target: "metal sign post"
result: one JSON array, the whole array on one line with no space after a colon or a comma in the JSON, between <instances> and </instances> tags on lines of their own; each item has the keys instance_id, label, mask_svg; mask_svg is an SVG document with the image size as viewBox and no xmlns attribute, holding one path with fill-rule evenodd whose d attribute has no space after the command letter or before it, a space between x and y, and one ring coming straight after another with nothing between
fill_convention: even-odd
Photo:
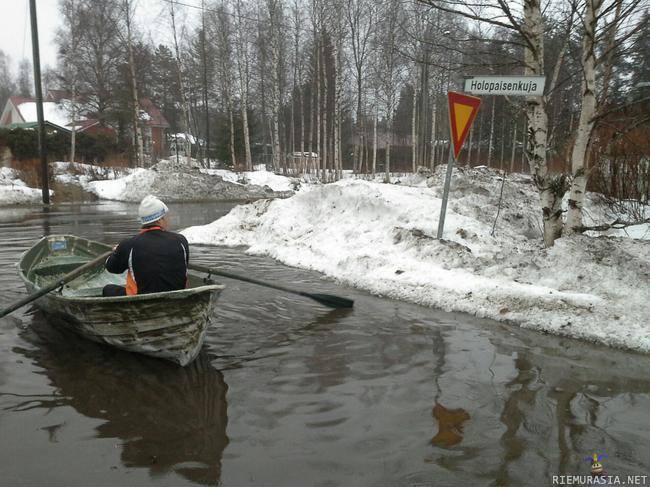
<instances>
[{"instance_id":1,"label":"metal sign post","mask_svg":"<svg viewBox=\"0 0 650 487\"><path fill-rule=\"evenodd\" d=\"M443 232L447 205L449 192L452 173L455 160L453 153L451 145L449 149L449 154L446 173L443 193L443 197L441 206L437 236L438 239L442 239Z\"/></svg>"}]
</instances>

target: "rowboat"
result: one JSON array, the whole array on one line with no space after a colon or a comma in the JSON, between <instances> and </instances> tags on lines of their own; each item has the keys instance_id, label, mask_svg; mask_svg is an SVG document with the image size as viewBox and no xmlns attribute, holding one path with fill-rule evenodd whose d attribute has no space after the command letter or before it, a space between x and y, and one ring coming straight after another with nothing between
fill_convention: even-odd
<instances>
[{"instance_id":1,"label":"rowboat","mask_svg":"<svg viewBox=\"0 0 650 487\"><path fill-rule=\"evenodd\" d=\"M212 283L193 273L188 273L188 288L180 290L131 296L102 297L102 288L107 284L125 285L126 273L121 275L108 273L101 264L34 302L51 322L93 341L113 346L124 350L169 360L183 366L193 361L201 349L209 323L210 314L224 286ZM19 263L19 274L30 294L56 282L66 274L112 249L106 244L69 235L54 235L43 238L21 256Z\"/></svg>"}]
</instances>

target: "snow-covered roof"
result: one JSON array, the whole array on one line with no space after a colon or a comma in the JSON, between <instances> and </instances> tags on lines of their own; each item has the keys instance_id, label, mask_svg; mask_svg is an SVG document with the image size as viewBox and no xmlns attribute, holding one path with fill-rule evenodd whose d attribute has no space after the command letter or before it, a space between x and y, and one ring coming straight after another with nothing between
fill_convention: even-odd
<instances>
[{"instance_id":1,"label":"snow-covered roof","mask_svg":"<svg viewBox=\"0 0 650 487\"><path fill-rule=\"evenodd\" d=\"M65 128L70 122L70 117L64 108L60 105L54 102L43 102L43 110L44 120L45 120ZM17 107L21 115L25 122L37 122L37 107L35 102L23 102Z\"/></svg>"}]
</instances>

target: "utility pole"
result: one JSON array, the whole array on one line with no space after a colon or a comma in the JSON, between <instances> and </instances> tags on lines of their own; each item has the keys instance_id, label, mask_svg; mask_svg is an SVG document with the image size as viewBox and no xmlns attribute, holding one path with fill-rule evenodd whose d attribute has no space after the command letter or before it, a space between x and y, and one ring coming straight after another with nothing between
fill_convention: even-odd
<instances>
[{"instance_id":1,"label":"utility pole","mask_svg":"<svg viewBox=\"0 0 650 487\"><path fill-rule=\"evenodd\" d=\"M50 204L49 193L49 182L47 158L45 140L45 130L43 108L43 99L41 81L39 46L36 9L35 0L30 0L30 12L32 37L33 59L34 81L37 109L38 131L38 139L39 155L41 167L42 199L44 204Z\"/></svg>"},{"instance_id":2,"label":"utility pole","mask_svg":"<svg viewBox=\"0 0 650 487\"><path fill-rule=\"evenodd\" d=\"M207 167L210 168L210 157L209 153L210 145L210 129L209 118L208 95L208 91L207 84L208 80L207 71L206 39L205 26L205 9L204 0L202 0L202 45L203 63L204 71L203 75L204 79L204 94L203 92L205 106L206 140L206 147Z\"/></svg>"}]
</instances>

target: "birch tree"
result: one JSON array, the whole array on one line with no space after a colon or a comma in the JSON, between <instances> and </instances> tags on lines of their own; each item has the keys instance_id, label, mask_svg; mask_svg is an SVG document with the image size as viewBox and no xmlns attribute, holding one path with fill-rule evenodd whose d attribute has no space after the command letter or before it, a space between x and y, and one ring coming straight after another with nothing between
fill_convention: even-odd
<instances>
[{"instance_id":1,"label":"birch tree","mask_svg":"<svg viewBox=\"0 0 650 487\"><path fill-rule=\"evenodd\" d=\"M379 78L380 91L384 104L386 127L385 180L386 184L390 182L390 163L393 129L392 125L397 95L399 91L399 77L398 52L397 47L400 17L400 4L398 0L386 0L382 14L382 21L378 23L381 40L378 47L379 53L379 63L376 74Z\"/></svg>"},{"instance_id":2,"label":"birch tree","mask_svg":"<svg viewBox=\"0 0 650 487\"><path fill-rule=\"evenodd\" d=\"M238 83L243 134L245 154L245 166L248 171L253 171L248 116L248 99L250 79L250 44L248 34L250 30L244 19L244 6L242 0L235 0L235 30L236 60L238 72Z\"/></svg>"},{"instance_id":3,"label":"birch tree","mask_svg":"<svg viewBox=\"0 0 650 487\"><path fill-rule=\"evenodd\" d=\"M270 66L269 73L271 85L271 100L273 162L273 166L276 170L280 168L282 160L280 141L280 106L282 101L281 96L281 34L282 2L279 0L266 0L266 5L268 18L270 59ZM286 163L283 165L286 174Z\"/></svg>"},{"instance_id":4,"label":"birch tree","mask_svg":"<svg viewBox=\"0 0 650 487\"><path fill-rule=\"evenodd\" d=\"M581 231L582 224L584 198L589 172L589 149L600 107L607 95L611 79L612 55L617 46L626 41L642 27L641 23L633 24L628 30L622 30L621 35L617 36L620 22L624 18L633 18L641 1L624 2L624 0L613 0L607 3L603 0L584 0L583 9L581 67L581 107L571 158L572 177L565 228L566 235ZM596 81L597 71L600 67L605 72L599 104ZM599 32L599 26L609 14L613 14L607 29ZM598 55L598 46L600 40L603 45L603 53ZM578 4L573 7L577 10Z\"/></svg>"},{"instance_id":5,"label":"birch tree","mask_svg":"<svg viewBox=\"0 0 650 487\"><path fill-rule=\"evenodd\" d=\"M346 18L350 35L350 46L352 53L352 71L355 82L356 94L356 115L355 126L358 144L354 145L354 158L353 167L360 172L364 162L365 125L364 92L366 82L366 75L365 70L370 50L370 40L376 21L375 17L376 2L369 0L347 0Z\"/></svg>"},{"instance_id":6,"label":"birch tree","mask_svg":"<svg viewBox=\"0 0 650 487\"><path fill-rule=\"evenodd\" d=\"M133 118L132 117L133 129L133 144L136 157L136 166L144 166L144 150L139 111L140 112L136 73L133 51L132 28L132 16L133 12L132 7L131 0L123 0L123 11L126 28L126 39L128 55L128 63L130 75L131 86Z\"/></svg>"}]
</instances>

